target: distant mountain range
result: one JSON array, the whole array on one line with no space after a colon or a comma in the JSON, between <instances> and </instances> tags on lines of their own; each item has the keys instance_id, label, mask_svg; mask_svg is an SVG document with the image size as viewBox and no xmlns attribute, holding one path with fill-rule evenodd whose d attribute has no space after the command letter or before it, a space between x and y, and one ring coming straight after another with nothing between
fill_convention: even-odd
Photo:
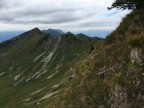
<instances>
[{"instance_id":1,"label":"distant mountain range","mask_svg":"<svg viewBox=\"0 0 144 108\"><path fill-rule=\"evenodd\" d=\"M0 32L0 42L10 39L21 34L25 32L26 31L6 31L4 32ZM56 36L54 37L60 36L65 34L65 32L59 29L53 29L49 28L48 30L41 30L42 32L50 34L52 36ZM84 40L91 40L93 38L94 40L95 37L90 37L82 33L77 34L74 36L77 36L79 39Z\"/></svg>"},{"instance_id":2,"label":"distant mountain range","mask_svg":"<svg viewBox=\"0 0 144 108\"><path fill-rule=\"evenodd\" d=\"M60 36L66 33L59 29L51 29L51 28L47 30L42 30L42 32L48 33L52 36Z\"/></svg>"},{"instance_id":3,"label":"distant mountain range","mask_svg":"<svg viewBox=\"0 0 144 108\"><path fill-rule=\"evenodd\" d=\"M10 39L21 34L25 32L26 31L6 31L4 32L0 32L0 42ZM51 28L47 30L42 30L42 32L48 33L52 36L60 36L64 34L65 34L62 30L58 29L51 29Z\"/></svg>"}]
</instances>

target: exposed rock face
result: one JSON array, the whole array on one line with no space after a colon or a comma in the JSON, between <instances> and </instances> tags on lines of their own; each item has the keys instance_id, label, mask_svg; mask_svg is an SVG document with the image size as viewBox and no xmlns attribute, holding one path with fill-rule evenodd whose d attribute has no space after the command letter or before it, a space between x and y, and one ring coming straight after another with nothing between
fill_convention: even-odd
<instances>
[{"instance_id":1,"label":"exposed rock face","mask_svg":"<svg viewBox=\"0 0 144 108\"><path fill-rule=\"evenodd\" d=\"M131 52L131 61L134 62L138 63L139 64L143 65L144 59L144 48L142 47L140 48L133 48Z\"/></svg>"},{"instance_id":2,"label":"exposed rock face","mask_svg":"<svg viewBox=\"0 0 144 108\"><path fill-rule=\"evenodd\" d=\"M116 85L118 86L116 86L112 89L110 90L113 91L109 94L110 98L109 102L108 103L110 104L111 108L128 108L129 106L128 101L127 103L128 100L126 90L125 88L121 88L123 87Z\"/></svg>"}]
</instances>

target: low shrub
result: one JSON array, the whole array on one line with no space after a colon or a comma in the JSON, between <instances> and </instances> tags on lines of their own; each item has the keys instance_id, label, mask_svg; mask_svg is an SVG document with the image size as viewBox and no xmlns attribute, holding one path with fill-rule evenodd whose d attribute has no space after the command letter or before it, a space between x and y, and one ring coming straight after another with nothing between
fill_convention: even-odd
<instances>
[{"instance_id":1,"label":"low shrub","mask_svg":"<svg viewBox=\"0 0 144 108\"><path fill-rule=\"evenodd\" d=\"M144 44L144 36L138 36L140 37L134 36L136 37L129 37L128 39L128 43L131 47L135 48L136 47L142 47Z\"/></svg>"}]
</instances>

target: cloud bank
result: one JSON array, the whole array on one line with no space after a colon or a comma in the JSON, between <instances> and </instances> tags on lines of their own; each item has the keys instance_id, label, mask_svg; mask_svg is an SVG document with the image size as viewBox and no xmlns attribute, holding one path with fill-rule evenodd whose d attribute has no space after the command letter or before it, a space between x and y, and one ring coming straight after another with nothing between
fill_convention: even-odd
<instances>
[{"instance_id":1,"label":"cloud bank","mask_svg":"<svg viewBox=\"0 0 144 108\"><path fill-rule=\"evenodd\" d=\"M113 0L0 0L0 31L13 30L26 30L31 29L35 27L39 27L41 29L54 28L58 28L62 29L66 31L71 31L75 32L93 30L112 30L118 25L122 18L123 17L129 12L127 11L118 11L114 9L115 10L108 11L106 8L112 4Z\"/></svg>"}]
</instances>

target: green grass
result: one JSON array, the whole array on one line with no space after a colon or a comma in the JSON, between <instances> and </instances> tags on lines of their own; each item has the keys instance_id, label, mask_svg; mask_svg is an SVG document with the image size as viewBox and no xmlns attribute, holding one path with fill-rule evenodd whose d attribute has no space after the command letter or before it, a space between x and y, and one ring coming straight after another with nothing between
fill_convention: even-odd
<instances>
[{"instance_id":1,"label":"green grass","mask_svg":"<svg viewBox=\"0 0 144 108\"><path fill-rule=\"evenodd\" d=\"M43 67L44 63L42 59L47 57L51 51L53 51L57 42L57 38L56 37L46 36L42 33L36 33L32 31L33 33L30 32L25 34L20 37L15 37L17 38L12 39L13 44L10 44L5 50L4 48L0 49L1 53L0 54L2 54L6 53L6 55L4 56L0 56L0 60L4 61L1 63L0 68L0 72L7 72L2 76L0 78L0 106L3 108L25 108L29 107L33 108L37 107L39 108L43 107L49 103L54 97L53 96L48 99L43 100L39 105L36 105L36 103L29 105L28 104L34 101L38 100L48 93L57 90L62 90L66 85L68 81L69 76L73 75L73 71L70 69L74 68L76 61L83 59L84 56L88 53L89 53L91 46L97 43L97 41L91 41L85 42L78 39L76 37L67 35L62 37L61 43L59 45L50 62L46 64L45 70L46 69L47 70L45 74L43 74L37 79L33 78L29 81L28 82L24 81L29 77L27 76L32 76ZM38 93L32 96L31 93L38 90L43 89L41 88L45 88L45 89ZM17 81L14 81L13 77L17 75L21 74ZM33 60L42 53L45 52L38 60L34 61ZM15 84L23 78L24 76L24 80L14 87L14 83ZM31 98L29 101L25 102L21 102L22 100L29 99L27 98ZM60 85L56 88L51 87L57 84L58 84ZM54 74L52 78L48 79L46 78L51 75ZM57 70L56 68L60 65L61 65ZM35 65L36 66L38 67L34 69ZM54 73L57 71L56 75Z\"/></svg>"}]
</instances>

